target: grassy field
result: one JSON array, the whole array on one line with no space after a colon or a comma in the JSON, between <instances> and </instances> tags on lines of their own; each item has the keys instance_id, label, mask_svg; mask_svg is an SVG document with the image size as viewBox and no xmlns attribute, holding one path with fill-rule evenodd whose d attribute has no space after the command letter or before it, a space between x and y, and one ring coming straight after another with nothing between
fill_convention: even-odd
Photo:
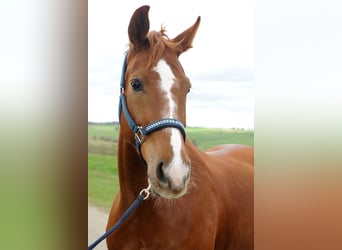
<instances>
[{"instance_id":1,"label":"grassy field","mask_svg":"<svg viewBox=\"0 0 342 250\"><path fill-rule=\"evenodd\" d=\"M118 183L119 185L117 167L117 144L119 132L119 126L116 124L88 124L88 202L96 206L102 207L107 210L110 208L116 193L118 192ZM213 146L221 144L237 144L254 145L254 131L250 130L216 129L202 128L186 128L187 136L195 145L202 150L205 150Z\"/></svg>"}]
</instances>

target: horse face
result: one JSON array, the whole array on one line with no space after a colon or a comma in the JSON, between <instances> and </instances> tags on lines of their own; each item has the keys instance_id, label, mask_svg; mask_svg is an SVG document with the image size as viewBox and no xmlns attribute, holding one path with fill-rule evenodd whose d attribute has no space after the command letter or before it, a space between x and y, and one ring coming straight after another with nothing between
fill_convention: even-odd
<instances>
[{"instance_id":1,"label":"horse face","mask_svg":"<svg viewBox=\"0 0 342 250\"><path fill-rule=\"evenodd\" d=\"M128 103L135 103L132 111L134 118L140 124L146 125L154 121L164 118L172 118L180 120L185 125L185 108L186 94L191 85L187 80L185 83L180 79L187 79L183 74L179 74L179 70L172 69L167 59L163 57L146 73L137 77L137 73L132 73L133 82L128 93ZM141 154L147 164L149 181L155 193L164 198L174 198L182 196L186 191L187 184L190 176L190 162L186 154L182 134L177 128L165 128L149 134L145 139L141 147ZM137 66L137 69L141 67ZM149 77L141 76L145 75Z\"/></svg>"},{"instance_id":2,"label":"horse face","mask_svg":"<svg viewBox=\"0 0 342 250\"><path fill-rule=\"evenodd\" d=\"M185 125L186 123L186 96L190 88L190 84L189 80L185 75L178 58L181 53L191 47L191 43L194 37L199 24L199 20L191 27L172 40L166 38L164 31L148 33L149 25L148 14L149 6L143 6L136 11L133 15L129 27L128 32L130 40L130 48L128 54L126 76L125 74L126 88L125 96L126 94L128 108L132 116L136 123L143 126L163 118L173 118L179 120ZM168 199L182 197L187 191L187 187L190 176L190 161L186 153L185 146L182 135L177 128L166 128L149 134L145 139L141 147L141 153L147 165L148 179L155 194Z\"/></svg>"}]
</instances>

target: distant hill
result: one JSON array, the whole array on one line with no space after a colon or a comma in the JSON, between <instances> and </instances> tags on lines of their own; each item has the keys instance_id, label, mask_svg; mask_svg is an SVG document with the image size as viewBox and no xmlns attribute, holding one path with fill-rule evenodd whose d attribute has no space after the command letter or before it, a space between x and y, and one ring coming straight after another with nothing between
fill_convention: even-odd
<instances>
[{"instance_id":1,"label":"distant hill","mask_svg":"<svg viewBox=\"0 0 342 250\"><path fill-rule=\"evenodd\" d=\"M186 127L187 138L190 140L199 148L203 151L213 146L221 144L241 144L253 146L254 144L254 130L232 129L220 129L210 128ZM88 122L88 153L108 155L117 155L117 144L119 133L119 122L98 123Z\"/></svg>"}]
</instances>

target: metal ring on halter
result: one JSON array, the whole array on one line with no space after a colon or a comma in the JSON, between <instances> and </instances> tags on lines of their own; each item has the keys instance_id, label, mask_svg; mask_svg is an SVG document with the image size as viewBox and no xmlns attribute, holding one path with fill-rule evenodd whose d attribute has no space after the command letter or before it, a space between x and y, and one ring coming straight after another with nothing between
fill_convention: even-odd
<instances>
[{"instance_id":1,"label":"metal ring on halter","mask_svg":"<svg viewBox=\"0 0 342 250\"><path fill-rule=\"evenodd\" d=\"M137 126L138 130L135 134L135 136L136 140L140 143L138 144L142 144L144 140L145 135L144 134L142 131L142 126Z\"/></svg>"},{"instance_id":2,"label":"metal ring on halter","mask_svg":"<svg viewBox=\"0 0 342 250\"><path fill-rule=\"evenodd\" d=\"M150 183L146 189L142 189L139 194L140 195L144 196L143 200L149 199L148 198L150 194L151 185Z\"/></svg>"}]
</instances>

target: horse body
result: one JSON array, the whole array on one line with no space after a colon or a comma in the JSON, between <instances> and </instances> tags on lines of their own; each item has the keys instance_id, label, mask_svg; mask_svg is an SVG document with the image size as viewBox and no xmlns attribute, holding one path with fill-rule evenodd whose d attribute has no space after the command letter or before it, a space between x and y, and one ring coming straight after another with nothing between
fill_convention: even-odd
<instances>
[{"instance_id":1,"label":"horse body","mask_svg":"<svg viewBox=\"0 0 342 250\"><path fill-rule=\"evenodd\" d=\"M187 151L192 162L192 181L187 194L180 198L169 201L157 197L144 201L143 205L115 232L108 239L108 249L253 249L253 167L250 163L253 159L253 152L251 147L237 145L233 147L228 146L228 154L224 152L224 147L209 149L207 154L200 151L190 142L186 141ZM137 196L142 187L147 185L146 179L142 178L146 172L134 147L131 143L126 142L122 148L128 149L123 157L119 155L119 163L122 157L127 160L121 164L120 172L130 173L131 183L137 183L136 190L124 188L120 177L120 192L113 204L108 225L113 225ZM241 157L245 153L249 158ZM120 138L122 144L124 139Z\"/></svg>"},{"instance_id":2,"label":"horse body","mask_svg":"<svg viewBox=\"0 0 342 250\"><path fill-rule=\"evenodd\" d=\"M121 112L118 154L118 162L120 189L119 193L115 199L108 219L107 230L115 223L136 198L141 190L151 183L152 187L151 195L120 227L107 238L107 249L253 249L253 244L254 170L253 165L254 159L253 148L240 145L223 145L212 148L206 152L202 152L188 140L181 141L181 134L177 128L164 128L147 136L146 140L138 151L135 145L135 136L129 128L129 124ZM144 124L160 118L161 113L145 112L145 117L134 111L145 105L164 107L170 117L178 119L185 124L185 94L181 94L189 86L173 85L187 80L180 65L176 60L180 53L191 47L191 43L199 24L199 18L196 24L178 36L174 40L179 50L171 50L165 49L164 55L170 56L168 60L163 61L172 68L171 73L168 67L157 68L161 61L160 56L148 57L153 61L144 72L141 68L142 58L149 56L147 52L153 47L160 46L161 41L152 46L153 39L145 40L149 25L147 15L149 8L145 6L137 10L130 21L129 32L130 40L132 44L128 58L126 81L133 79L134 90L130 89L125 90L128 102L128 108L133 115L140 123ZM165 93L170 97L155 99L143 99L148 95ZM151 86L157 86L160 81L170 81L171 85L165 84L161 90L156 90ZM136 86L135 77L144 79L148 77L149 81L144 80L144 86ZM176 100L176 90L180 97ZM179 54L174 57L171 52ZM171 109L175 104L177 108Z\"/></svg>"}]
</instances>

